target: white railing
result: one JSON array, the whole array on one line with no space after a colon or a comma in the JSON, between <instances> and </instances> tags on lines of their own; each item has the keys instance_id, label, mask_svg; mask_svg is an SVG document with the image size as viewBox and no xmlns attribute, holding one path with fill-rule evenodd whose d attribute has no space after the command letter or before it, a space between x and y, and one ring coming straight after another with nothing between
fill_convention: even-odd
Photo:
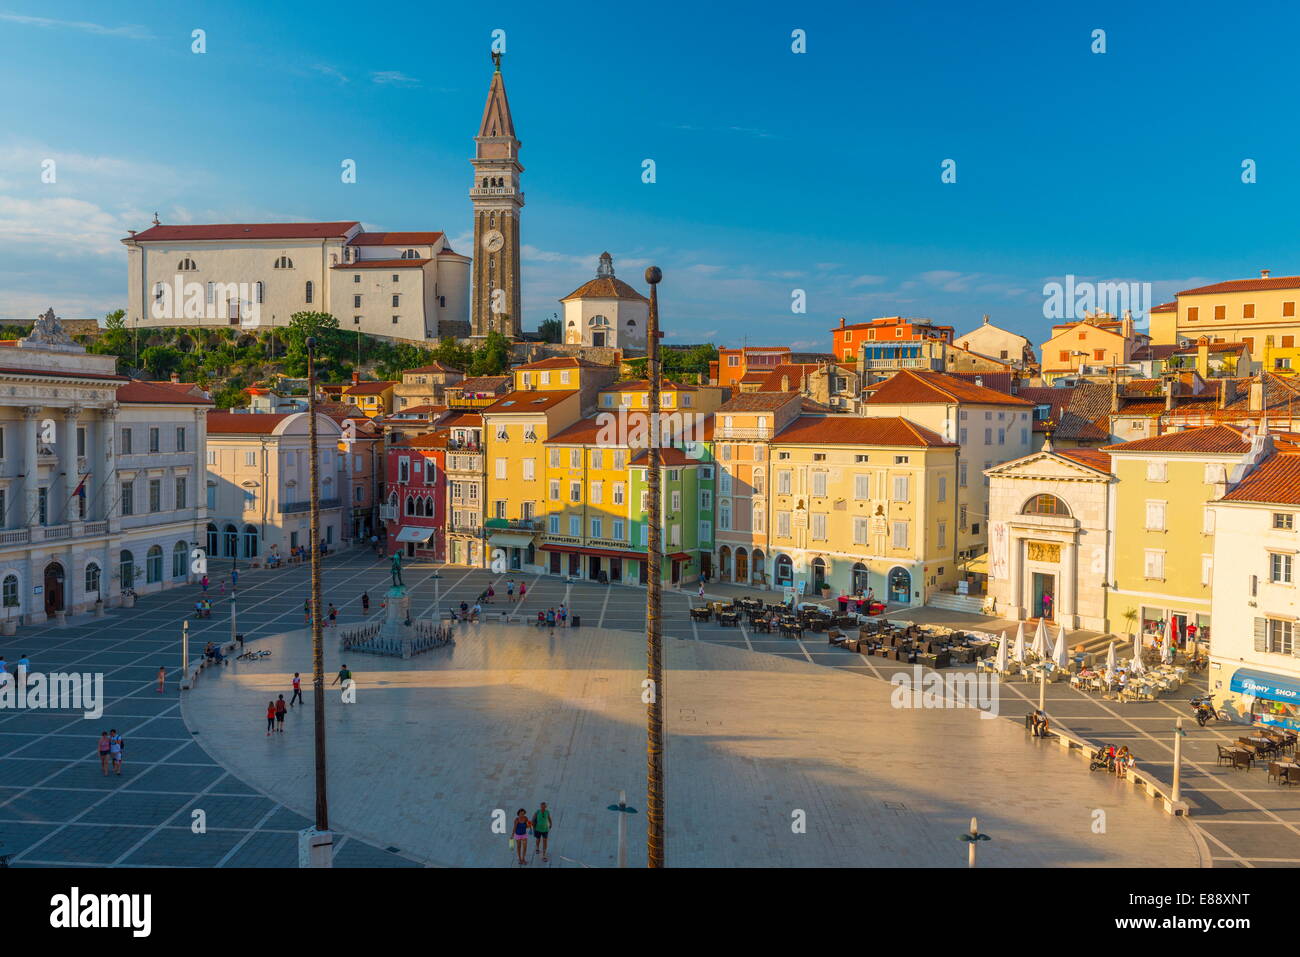
<instances>
[{"instance_id":1,"label":"white railing","mask_svg":"<svg viewBox=\"0 0 1300 957\"><path fill-rule=\"evenodd\" d=\"M10 530L0 531L0 546L23 544L29 543L29 529L16 529Z\"/></svg>"},{"instance_id":2,"label":"white railing","mask_svg":"<svg viewBox=\"0 0 1300 957\"><path fill-rule=\"evenodd\" d=\"M50 526L42 528L43 538L46 541L67 539L71 537L72 530L70 525L60 525L56 526Z\"/></svg>"},{"instance_id":3,"label":"white railing","mask_svg":"<svg viewBox=\"0 0 1300 957\"><path fill-rule=\"evenodd\" d=\"M108 521L95 521L84 523L84 534L87 536L96 536L106 534L108 530Z\"/></svg>"}]
</instances>

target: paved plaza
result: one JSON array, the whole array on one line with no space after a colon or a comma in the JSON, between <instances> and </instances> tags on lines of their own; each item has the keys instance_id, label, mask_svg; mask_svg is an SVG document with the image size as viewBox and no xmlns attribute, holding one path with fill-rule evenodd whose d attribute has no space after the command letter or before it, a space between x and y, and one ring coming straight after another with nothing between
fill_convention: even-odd
<instances>
[{"instance_id":1,"label":"paved plaza","mask_svg":"<svg viewBox=\"0 0 1300 957\"><path fill-rule=\"evenodd\" d=\"M1123 864L1247 866L1300 863L1300 798L1266 781L1266 772L1215 768L1213 745L1236 737L1237 728L1187 728L1183 785L1195 811L1190 826L1159 814L1154 803L1075 759L1027 739L1017 719L1037 696L1037 686L1004 685L1001 721L981 721L969 712L899 711L888 707L888 687L862 677L887 678L902 666L826 646L689 621L695 593L668 590L664 599L669 658L670 863L856 865L874 863L960 864L959 833L973 811L996 839L980 849L990 864ZM35 670L103 671L110 704L97 723L66 712L0 713L0 840L16 866L51 864L142 866L295 866L297 829L310 823L310 735L305 718L277 740L263 736L264 691L288 692L288 674L309 668L302 614L307 568L240 571L240 631L274 657L205 673L182 715L176 685L180 624L199 590L191 586L140 599L135 607L60 628L41 626L0 642L8 661L29 653ZM528 575L529 599L508 609L528 615L564 601L583 627L550 636L522 625L468 628L456 647L405 663L367 657L348 662L363 677L357 706L330 706L331 802L339 865L510 864L505 839L491 834L491 812L549 800L570 837L555 863L610 864L614 850L614 814L603 810L621 786L643 806L644 742L639 682L643 666L644 590ZM1060 685L1049 688L1049 712L1078 735L1132 746L1145 770L1167 778L1174 720L1190 694L1143 704L1100 701ZM504 578L482 570L407 567L413 614L428 616L474 597L492 580L498 593L493 612L506 609ZM325 560L323 595L338 606L342 626L362 620L359 595L369 588L374 616L387 583L387 563L353 550ZM123 777L103 779L94 752L98 732L114 725L128 740ZM229 634L228 604L213 584L214 617L191 626L191 655ZM1108 834L1098 838L1075 818L1084 809L1108 809ZM153 679L160 662L173 674L165 695L155 694ZM795 835L788 824L795 810L807 811L807 834ZM630 862L635 863L644 820L633 818ZM207 834L191 834L193 810L206 811ZM326 641L332 666L337 641Z\"/></svg>"}]
</instances>

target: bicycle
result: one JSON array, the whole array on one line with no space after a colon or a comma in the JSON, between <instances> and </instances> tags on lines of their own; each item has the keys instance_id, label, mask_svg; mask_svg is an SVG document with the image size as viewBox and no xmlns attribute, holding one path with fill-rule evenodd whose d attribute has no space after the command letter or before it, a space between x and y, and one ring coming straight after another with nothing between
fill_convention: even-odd
<instances>
[{"instance_id":1,"label":"bicycle","mask_svg":"<svg viewBox=\"0 0 1300 957\"><path fill-rule=\"evenodd\" d=\"M237 656L236 660L256 660L272 656L272 651L264 650L249 650Z\"/></svg>"}]
</instances>

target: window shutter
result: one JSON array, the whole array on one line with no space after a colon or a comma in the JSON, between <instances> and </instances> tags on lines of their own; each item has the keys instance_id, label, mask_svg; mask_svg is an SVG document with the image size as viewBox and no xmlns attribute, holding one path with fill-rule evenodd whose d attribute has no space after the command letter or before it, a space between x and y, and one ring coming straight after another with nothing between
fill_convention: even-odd
<instances>
[{"instance_id":1,"label":"window shutter","mask_svg":"<svg viewBox=\"0 0 1300 957\"><path fill-rule=\"evenodd\" d=\"M1254 619L1254 650L1258 652L1267 652L1267 620L1261 616Z\"/></svg>"}]
</instances>

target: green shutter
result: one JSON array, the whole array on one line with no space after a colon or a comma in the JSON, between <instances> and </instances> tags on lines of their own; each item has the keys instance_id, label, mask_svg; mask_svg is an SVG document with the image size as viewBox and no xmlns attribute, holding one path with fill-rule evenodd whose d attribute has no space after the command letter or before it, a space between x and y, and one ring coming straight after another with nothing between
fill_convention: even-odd
<instances>
[{"instance_id":1,"label":"green shutter","mask_svg":"<svg viewBox=\"0 0 1300 957\"><path fill-rule=\"evenodd\" d=\"M1267 620L1261 616L1254 619L1254 650L1258 652L1265 652L1268 650L1267 645Z\"/></svg>"}]
</instances>

